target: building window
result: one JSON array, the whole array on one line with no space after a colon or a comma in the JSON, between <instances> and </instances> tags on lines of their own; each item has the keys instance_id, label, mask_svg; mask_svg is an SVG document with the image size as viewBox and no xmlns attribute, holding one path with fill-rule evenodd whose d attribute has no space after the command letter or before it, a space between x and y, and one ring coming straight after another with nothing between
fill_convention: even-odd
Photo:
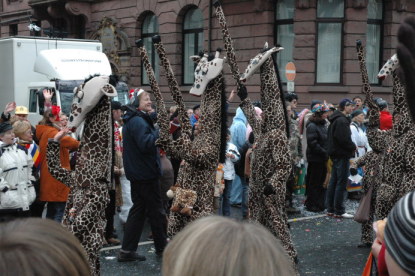
<instances>
[{"instance_id":1,"label":"building window","mask_svg":"<svg viewBox=\"0 0 415 276\"><path fill-rule=\"evenodd\" d=\"M285 74L285 67L287 63L293 61L293 52L294 34L293 27L295 7L295 0L278 0L276 4L276 10L275 33L275 44L278 44L285 49L277 54L277 62L279 70L281 73L281 79L283 82L287 82Z\"/></svg>"},{"instance_id":2,"label":"building window","mask_svg":"<svg viewBox=\"0 0 415 276\"><path fill-rule=\"evenodd\" d=\"M157 80L159 79L159 58L155 51L154 46L152 42L152 37L157 34L158 34L159 30L159 26L157 18L154 14L150 14L145 17L143 22L142 31L142 38L150 60L150 62ZM142 66L141 83L148 86L149 82L146 71L144 66Z\"/></svg>"},{"instance_id":3,"label":"building window","mask_svg":"<svg viewBox=\"0 0 415 276\"><path fill-rule=\"evenodd\" d=\"M18 35L18 25L16 24L10 24L9 27L9 34L10 36L14 36Z\"/></svg>"},{"instance_id":4,"label":"building window","mask_svg":"<svg viewBox=\"0 0 415 276\"><path fill-rule=\"evenodd\" d=\"M189 57L193 55L197 55L201 51L203 50L203 18L202 13L199 9L195 8L188 11L185 15L183 27L184 40L183 57L183 84L188 85L193 84L194 80L194 70L196 65Z\"/></svg>"},{"instance_id":5,"label":"building window","mask_svg":"<svg viewBox=\"0 0 415 276\"><path fill-rule=\"evenodd\" d=\"M366 35L366 61L369 79L370 83L375 84L379 83L377 76L380 66L382 58L382 36L383 28L382 30L383 22L383 0L369 0L367 9L368 11L367 32Z\"/></svg>"},{"instance_id":6,"label":"building window","mask_svg":"<svg viewBox=\"0 0 415 276\"><path fill-rule=\"evenodd\" d=\"M342 34L344 18L344 0L318 0L317 5L317 70L316 83L340 83L342 71L341 69L342 51Z\"/></svg>"}]
</instances>

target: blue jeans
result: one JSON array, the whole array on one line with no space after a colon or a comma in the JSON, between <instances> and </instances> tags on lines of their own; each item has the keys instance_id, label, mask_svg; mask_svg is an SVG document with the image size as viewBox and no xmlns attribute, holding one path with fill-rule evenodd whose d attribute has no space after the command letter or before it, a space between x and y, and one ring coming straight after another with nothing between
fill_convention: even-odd
<instances>
[{"instance_id":1,"label":"blue jeans","mask_svg":"<svg viewBox=\"0 0 415 276\"><path fill-rule=\"evenodd\" d=\"M47 202L47 207L46 218L52 219L53 220L59 223L62 223L63 216L66 204L66 202Z\"/></svg>"},{"instance_id":2,"label":"blue jeans","mask_svg":"<svg viewBox=\"0 0 415 276\"><path fill-rule=\"evenodd\" d=\"M344 200L347 193L346 187L347 185L347 181L349 173L349 169L350 165L349 159L345 158L335 158L333 160L332 173L330 181L327 190L326 201L327 213L333 213L337 215L341 215L345 213Z\"/></svg>"},{"instance_id":3,"label":"blue jeans","mask_svg":"<svg viewBox=\"0 0 415 276\"><path fill-rule=\"evenodd\" d=\"M248 184L249 184L245 177L240 177L242 186L242 204L241 202L242 216L243 218L247 218L248 214L248 192L249 188Z\"/></svg>"},{"instance_id":4,"label":"blue jeans","mask_svg":"<svg viewBox=\"0 0 415 276\"><path fill-rule=\"evenodd\" d=\"M230 216L230 197L232 185L232 180L226 180L225 178L225 185L222 196L222 203L221 214L224 216Z\"/></svg>"},{"instance_id":5,"label":"blue jeans","mask_svg":"<svg viewBox=\"0 0 415 276\"><path fill-rule=\"evenodd\" d=\"M232 186L230 194L230 203L233 204L241 204L242 200L242 189L241 178L237 175L235 175L235 177L233 181L232 182Z\"/></svg>"}]
</instances>

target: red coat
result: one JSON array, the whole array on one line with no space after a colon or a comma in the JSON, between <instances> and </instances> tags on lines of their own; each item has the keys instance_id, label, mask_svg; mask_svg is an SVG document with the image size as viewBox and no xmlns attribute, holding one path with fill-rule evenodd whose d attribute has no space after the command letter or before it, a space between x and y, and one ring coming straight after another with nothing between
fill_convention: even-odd
<instances>
[{"instance_id":1,"label":"red coat","mask_svg":"<svg viewBox=\"0 0 415 276\"><path fill-rule=\"evenodd\" d=\"M41 168L40 173L40 193L39 200L43 201L52 202L66 202L70 189L65 185L61 182L52 177L48 170L46 156L47 144L49 138L53 138L59 131L54 127L43 125L36 125L36 135L39 141L40 155ZM77 149L79 145L79 141L76 140L69 136L64 136L60 142L60 160L62 168L70 169L69 156L69 151Z\"/></svg>"},{"instance_id":2,"label":"red coat","mask_svg":"<svg viewBox=\"0 0 415 276\"><path fill-rule=\"evenodd\" d=\"M380 129L383 130L387 130L392 129L392 116L389 111L380 111Z\"/></svg>"}]
</instances>

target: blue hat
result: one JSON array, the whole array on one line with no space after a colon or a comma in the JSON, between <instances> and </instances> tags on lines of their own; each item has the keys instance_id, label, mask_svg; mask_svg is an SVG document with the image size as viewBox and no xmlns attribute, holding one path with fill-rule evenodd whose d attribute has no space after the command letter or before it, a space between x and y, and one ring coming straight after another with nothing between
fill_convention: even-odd
<instances>
[{"instance_id":1,"label":"blue hat","mask_svg":"<svg viewBox=\"0 0 415 276\"><path fill-rule=\"evenodd\" d=\"M346 98L346 99L341 100L339 104L340 109L341 108L345 108L343 107L350 105L355 105L355 103L349 99Z\"/></svg>"}]
</instances>

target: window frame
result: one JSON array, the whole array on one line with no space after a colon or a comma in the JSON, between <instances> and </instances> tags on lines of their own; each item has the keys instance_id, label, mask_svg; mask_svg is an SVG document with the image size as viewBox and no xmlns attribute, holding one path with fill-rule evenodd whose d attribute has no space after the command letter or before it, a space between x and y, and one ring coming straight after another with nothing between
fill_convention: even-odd
<instances>
[{"instance_id":1,"label":"window frame","mask_svg":"<svg viewBox=\"0 0 415 276\"><path fill-rule=\"evenodd\" d=\"M277 0L275 1L274 18L274 45L278 44L282 46L283 47L281 43L277 40L278 36L278 27L284 25L292 25L294 29L294 19L296 7L296 1L294 0L294 13L292 18L288 19L277 19L277 15L278 13L277 9L278 3L281 0ZM285 66L283 67L280 66L279 62L278 53L276 57L277 65L278 69L280 73L281 79L282 84L287 84L287 81L285 75ZM293 40L292 50L291 48L292 53L291 57L291 61L294 62L293 54L294 46L294 42ZM295 39L295 32L294 34L294 41Z\"/></svg>"},{"instance_id":2,"label":"window frame","mask_svg":"<svg viewBox=\"0 0 415 276\"><path fill-rule=\"evenodd\" d=\"M375 25L380 26L380 38L379 51L379 55L378 60L379 58L379 65L378 72L384 63L383 59L384 43L383 35L384 33L384 29L385 9L385 2L386 1L382 0L382 18L380 19L371 19L367 18L367 26L370 25ZM383 81L377 78L377 82L370 82L370 77L369 80L369 84L377 86L381 86ZM368 37L367 34L367 29L366 32L366 37ZM367 58L365 55L365 59L367 62ZM368 4L369 6L369 1Z\"/></svg>"},{"instance_id":3,"label":"window frame","mask_svg":"<svg viewBox=\"0 0 415 276\"><path fill-rule=\"evenodd\" d=\"M152 13L148 13L144 18L141 30L141 37L144 43L144 39L149 38L150 38L150 42L154 35L158 35L159 33L159 26L158 19L156 15ZM145 33L144 30L144 23L146 19L151 16L154 17L157 22L157 27L158 31L155 33L149 33L151 32ZM153 43L150 43L151 47L151 56L149 56L150 60L150 63L152 67L157 81L159 81L159 70L156 69L156 65L158 68L159 64L156 64L157 58L157 56L155 48ZM145 78L146 70L143 63L141 65L141 77L140 75L142 85L150 85L148 78L146 82L145 83Z\"/></svg>"},{"instance_id":4,"label":"window frame","mask_svg":"<svg viewBox=\"0 0 415 276\"><path fill-rule=\"evenodd\" d=\"M346 0L341 0L343 3L343 17L329 17L331 18L323 17L318 17L318 7L320 0L316 0L316 15L315 28L316 32L315 39L315 54L316 56L314 85L324 86L339 85L343 85L344 77L343 79L344 67L344 35L344 27L346 11ZM319 27L318 29L320 23L324 24L325 23L340 23L341 25L340 53L340 61L339 66L340 70L339 75L339 82L318 82L318 57L319 35Z\"/></svg>"},{"instance_id":5,"label":"window frame","mask_svg":"<svg viewBox=\"0 0 415 276\"><path fill-rule=\"evenodd\" d=\"M186 58L185 53L186 45L185 46L186 40L186 35L191 34L195 34L194 39L194 43L196 51L193 55L198 55L200 50L203 50L203 41L202 43L202 47L199 51L199 37L200 33L202 35L202 39L204 40L203 35L204 30L203 25L203 23L201 28L199 28L185 29L185 22L187 14L193 10L199 9L200 8L194 7L186 11L183 18L182 31L183 35L182 37L183 41L182 56L182 84L185 85L193 85L194 81L194 68L195 70L197 64L196 63L194 64L193 75L193 82L189 83L186 83L185 79L186 75L187 71L186 73L185 58L189 59L188 55ZM203 14L201 10L200 10L202 15L202 21L203 19Z\"/></svg>"}]
</instances>

